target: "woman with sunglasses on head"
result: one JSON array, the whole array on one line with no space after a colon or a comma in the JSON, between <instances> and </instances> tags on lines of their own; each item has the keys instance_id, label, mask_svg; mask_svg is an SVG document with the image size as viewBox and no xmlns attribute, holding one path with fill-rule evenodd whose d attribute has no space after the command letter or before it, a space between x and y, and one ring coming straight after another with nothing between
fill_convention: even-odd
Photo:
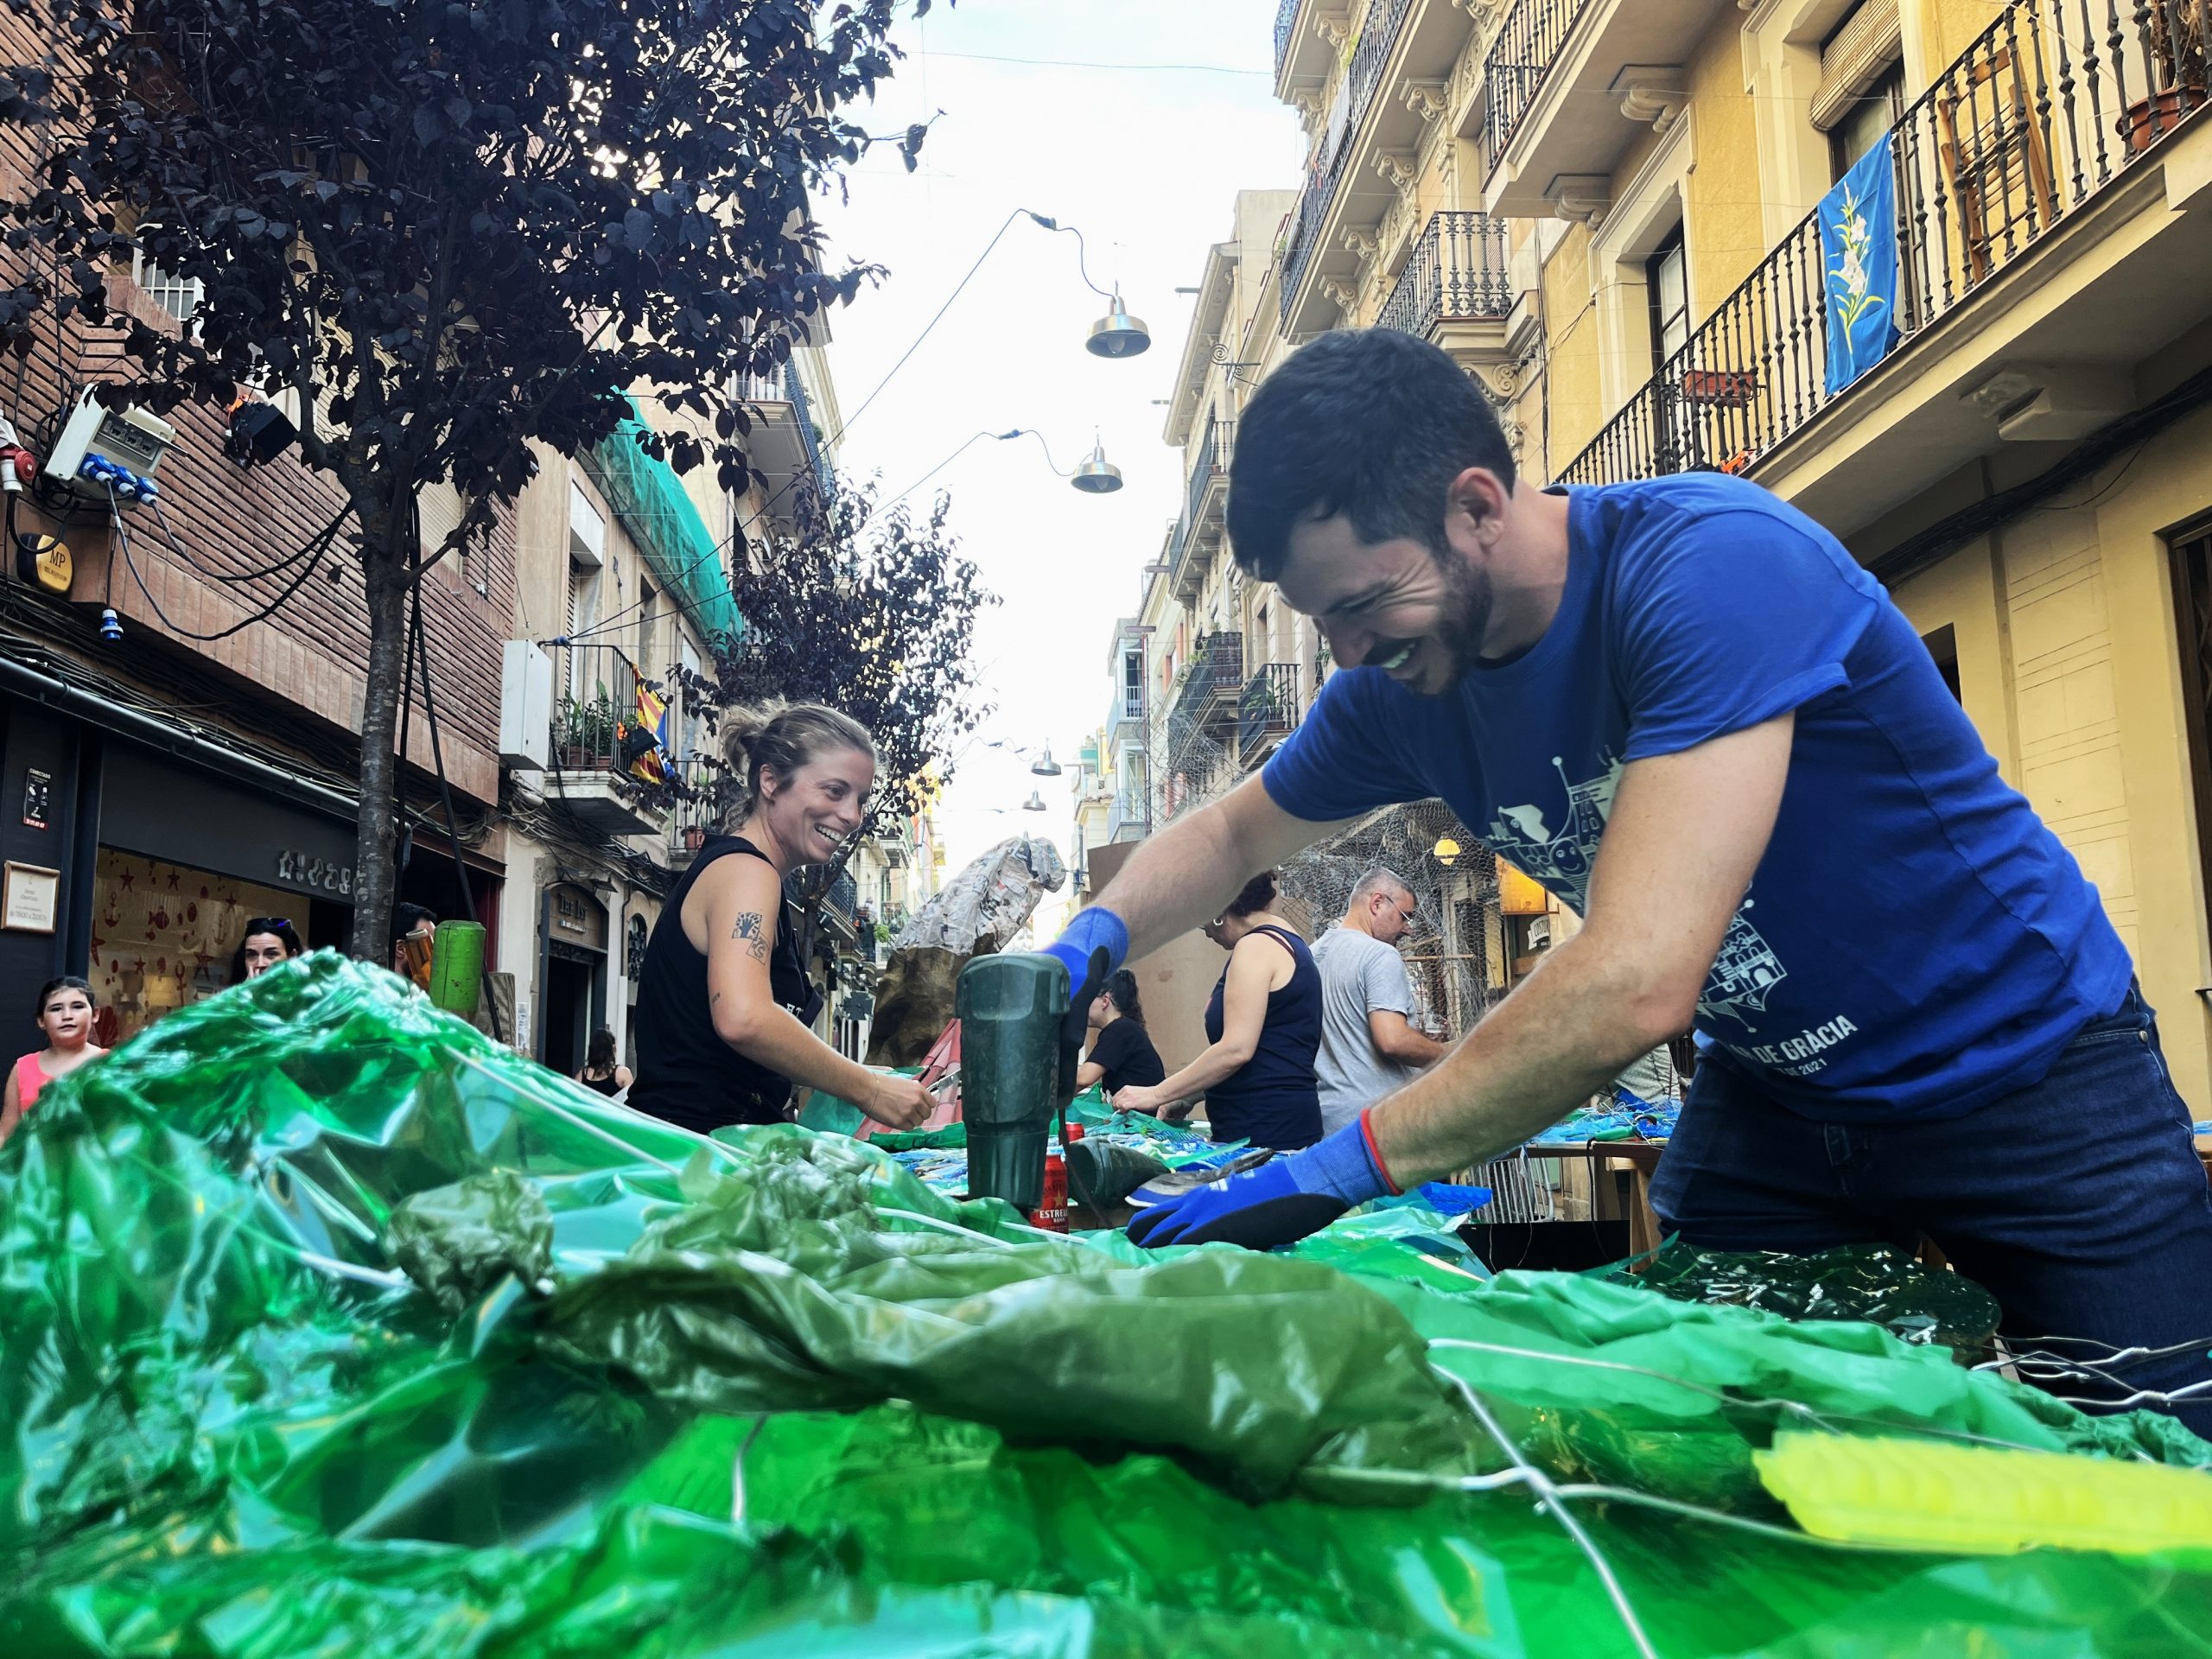
<instances>
[{"instance_id":1,"label":"woman with sunglasses on head","mask_svg":"<svg viewBox=\"0 0 2212 1659\"><path fill-rule=\"evenodd\" d=\"M91 1041L96 1005L89 982L77 976L60 976L43 985L35 1003L34 1016L47 1041L42 1048L22 1055L10 1070L0 1101L0 1142L4 1142L48 1083L104 1055L107 1051Z\"/></svg>"},{"instance_id":2,"label":"woman with sunglasses on head","mask_svg":"<svg viewBox=\"0 0 2212 1659\"><path fill-rule=\"evenodd\" d=\"M1135 976L1124 968L1110 976L1087 1010L1087 1022L1093 1034L1091 1046L1077 1069L1077 1080L1079 1090L1100 1084L1109 1097L1132 1085L1147 1086L1160 1084L1166 1077L1164 1065L1146 1028Z\"/></svg>"},{"instance_id":3,"label":"woman with sunglasses on head","mask_svg":"<svg viewBox=\"0 0 2212 1659\"><path fill-rule=\"evenodd\" d=\"M306 953L307 946L288 918L255 916L246 922L245 933L233 958L231 982L234 986L255 978L285 962Z\"/></svg>"}]
</instances>

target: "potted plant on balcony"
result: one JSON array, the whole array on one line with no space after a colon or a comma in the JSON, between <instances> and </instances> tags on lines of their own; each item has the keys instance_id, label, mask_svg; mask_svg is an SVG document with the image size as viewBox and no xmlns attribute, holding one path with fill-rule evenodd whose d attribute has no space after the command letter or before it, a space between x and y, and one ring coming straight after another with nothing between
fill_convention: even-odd
<instances>
[{"instance_id":1,"label":"potted plant on balcony","mask_svg":"<svg viewBox=\"0 0 2212 1659\"><path fill-rule=\"evenodd\" d=\"M2212 0L2154 0L2148 21L2148 52L2158 85L2150 95L2132 104L2119 119L2120 130L2130 155L2139 154L2178 125L2186 116L2206 101L2208 83L2207 30L2212 24Z\"/></svg>"},{"instance_id":2,"label":"potted plant on balcony","mask_svg":"<svg viewBox=\"0 0 2212 1659\"><path fill-rule=\"evenodd\" d=\"M611 766L617 716L610 696L602 684L589 702L564 696L562 705L562 755L563 768L572 771L605 771Z\"/></svg>"}]
</instances>

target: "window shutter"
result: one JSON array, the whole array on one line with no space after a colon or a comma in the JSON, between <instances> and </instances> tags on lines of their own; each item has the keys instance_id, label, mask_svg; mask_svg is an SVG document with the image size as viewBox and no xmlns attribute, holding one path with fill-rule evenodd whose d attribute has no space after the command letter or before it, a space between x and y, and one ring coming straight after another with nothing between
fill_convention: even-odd
<instances>
[{"instance_id":1,"label":"window shutter","mask_svg":"<svg viewBox=\"0 0 2212 1659\"><path fill-rule=\"evenodd\" d=\"M1821 78L1810 105L1811 124L1819 131L1827 132L1844 119L1853 100L1876 82L1902 54L1902 30L1897 0L1864 0L1821 52Z\"/></svg>"}]
</instances>

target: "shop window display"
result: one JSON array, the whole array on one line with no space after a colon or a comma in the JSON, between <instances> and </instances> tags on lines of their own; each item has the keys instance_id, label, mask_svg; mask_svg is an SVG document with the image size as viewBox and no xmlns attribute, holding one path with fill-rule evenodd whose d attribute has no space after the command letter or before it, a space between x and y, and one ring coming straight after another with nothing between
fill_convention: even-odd
<instances>
[{"instance_id":1,"label":"shop window display","mask_svg":"<svg viewBox=\"0 0 2212 1659\"><path fill-rule=\"evenodd\" d=\"M307 899L269 887L104 847L98 859L89 977L102 1005L98 1040L107 1046L128 1039L167 1013L227 988L233 954L242 941L245 922L253 916L288 917L311 945Z\"/></svg>"}]
</instances>

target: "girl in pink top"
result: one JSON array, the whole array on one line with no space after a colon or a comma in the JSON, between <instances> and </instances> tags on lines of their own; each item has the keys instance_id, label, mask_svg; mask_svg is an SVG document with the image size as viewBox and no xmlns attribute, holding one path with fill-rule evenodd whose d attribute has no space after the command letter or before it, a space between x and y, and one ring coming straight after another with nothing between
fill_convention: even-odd
<instances>
[{"instance_id":1,"label":"girl in pink top","mask_svg":"<svg viewBox=\"0 0 2212 1659\"><path fill-rule=\"evenodd\" d=\"M94 1010L93 993L86 979L66 975L48 982L39 993L34 1016L48 1039L46 1048L21 1057L8 1073L3 1097L0 1097L0 1142L6 1140L48 1083L74 1070L107 1052L91 1042Z\"/></svg>"}]
</instances>

